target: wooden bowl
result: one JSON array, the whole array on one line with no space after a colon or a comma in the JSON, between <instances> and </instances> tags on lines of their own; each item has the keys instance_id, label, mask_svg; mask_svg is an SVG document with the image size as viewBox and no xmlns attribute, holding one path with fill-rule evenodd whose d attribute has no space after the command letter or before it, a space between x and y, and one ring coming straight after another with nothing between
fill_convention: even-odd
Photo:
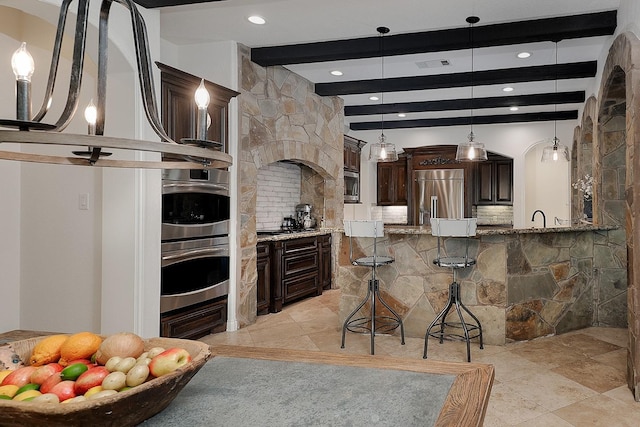
<instances>
[{"instance_id":1,"label":"wooden bowl","mask_svg":"<svg viewBox=\"0 0 640 427\"><path fill-rule=\"evenodd\" d=\"M207 344L197 341L169 338L152 338L145 341L145 350L155 347L178 347L186 349L192 357L192 362L171 373L148 381L134 388L101 399L63 404L46 404L35 402L0 400L0 426L7 426L96 426L109 426L114 425L121 426L136 425L165 409L169 404L212 355ZM28 361L35 343L46 337L38 337L10 343L23 361Z\"/></svg>"}]
</instances>

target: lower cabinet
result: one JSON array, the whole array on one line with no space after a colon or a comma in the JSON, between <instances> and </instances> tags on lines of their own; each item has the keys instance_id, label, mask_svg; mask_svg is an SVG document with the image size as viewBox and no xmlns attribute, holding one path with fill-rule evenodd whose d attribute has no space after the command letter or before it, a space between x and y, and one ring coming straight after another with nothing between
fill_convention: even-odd
<instances>
[{"instance_id":1,"label":"lower cabinet","mask_svg":"<svg viewBox=\"0 0 640 427\"><path fill-rule=\"evenodd\" d=\"M200 304L177 310L161 315L160 324L160 337L166 337L188 339L197 339L209 334L222 332L226 331L227 311L227 297L225 296Z\"/></svg>"},{"instance_id":2,"label":"lower cabinet","mask_svg":"<svg viewBox=\"0 0 640 427\"><path fill-rule=\"evenodd\" d=\"M323 290L331 288L331 235L321 235L266 242L262 242L257 245L258 254L257 267L258 272L257 287L257 313L278 312L282 310L283 305L311 296L321 295Z\"/></svg>"}]
</instances>

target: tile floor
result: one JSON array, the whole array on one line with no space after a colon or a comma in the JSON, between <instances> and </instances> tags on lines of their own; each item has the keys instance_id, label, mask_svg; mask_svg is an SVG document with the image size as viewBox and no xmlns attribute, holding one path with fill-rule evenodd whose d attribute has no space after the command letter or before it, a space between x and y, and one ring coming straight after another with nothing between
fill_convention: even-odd
<instances>
[{"instance_id":1,"label":"tile floor","mask_svg":"<svg viewBox=\"0 0 640 427\"><path fill-rule=\"evenodd\" d=\"M520 426L566 427L571 426L602 426L611 427L640 425L640 403L635 402L625 380L626 365L627 329L589 328L562 335L502 346L485 345L483 350L472 344L472 361L495 365L495 379L485 420L485 427ZM294 349L340 353L369 354L369 336L347 333L345 350L340 348L341 330L338 319L339 290L331 290L318 297L308 299L288 306L281 312L258 317L256 323L238 331L221 333L201 338L206 343ZM376 354L407 358L422 358L423 338L407 338L404 347L397 336L376 336ZM464 343L447 341L440 345L434 339L429 346L429 359L465 362L466 354Z\"/></svg>"}]
</instances>

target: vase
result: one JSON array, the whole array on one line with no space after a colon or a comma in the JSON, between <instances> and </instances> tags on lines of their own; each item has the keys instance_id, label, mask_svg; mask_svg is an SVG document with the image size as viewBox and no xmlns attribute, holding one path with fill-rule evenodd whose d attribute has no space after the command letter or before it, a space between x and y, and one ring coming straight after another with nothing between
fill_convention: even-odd
<instances>
[{"instance_id":1,"label":"vase","mask_svg":"<svg viewBox=\"0 0 640 427\"><path fill-rule=\"evenodd\" d=\"M585 216L587 221L592 221L593 214L592 211L592 200L584 200L584 206L583 210L584 216Z\"/></svg>"}]
</instances>

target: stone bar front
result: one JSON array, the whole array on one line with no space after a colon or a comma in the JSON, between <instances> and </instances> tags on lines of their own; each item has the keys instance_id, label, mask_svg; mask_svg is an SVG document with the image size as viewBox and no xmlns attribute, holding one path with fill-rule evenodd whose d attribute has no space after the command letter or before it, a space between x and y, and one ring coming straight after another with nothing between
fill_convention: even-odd
<instances>
[{"instance_id":1,"label":"stone bar front","mask_svg":"<svg viewBox=\"0 0 640 427\"><path fill-rule=\"evenodd\" d=\"M585 225L567 228L527 229L479 228L469 247L469 256L477 259L477 265L457 272L462 301L481 321L485 343L496 345L566 332L591 326L626 327L627 269L625 232L617 227ZM435 266L433 260L437 254L437 242L429 227L386 226L384 238L378 238L378 253L396 258L394 264L378 268L381 293L386 302L404 318L406 336L423 338L428 325L447 302L449 285L453 278L452 270ZM338 282L341 289L340 318L342 322L364 297L371 272L369 268L352 266L349 261L349 238L342 235L338 268ZM372 253L373 238L353 238L354 258ZM463 243L459 238L445 240L445 249L454 250ZM369 310L368 303L362 310Z\"/></svg>"}]
</instances>

